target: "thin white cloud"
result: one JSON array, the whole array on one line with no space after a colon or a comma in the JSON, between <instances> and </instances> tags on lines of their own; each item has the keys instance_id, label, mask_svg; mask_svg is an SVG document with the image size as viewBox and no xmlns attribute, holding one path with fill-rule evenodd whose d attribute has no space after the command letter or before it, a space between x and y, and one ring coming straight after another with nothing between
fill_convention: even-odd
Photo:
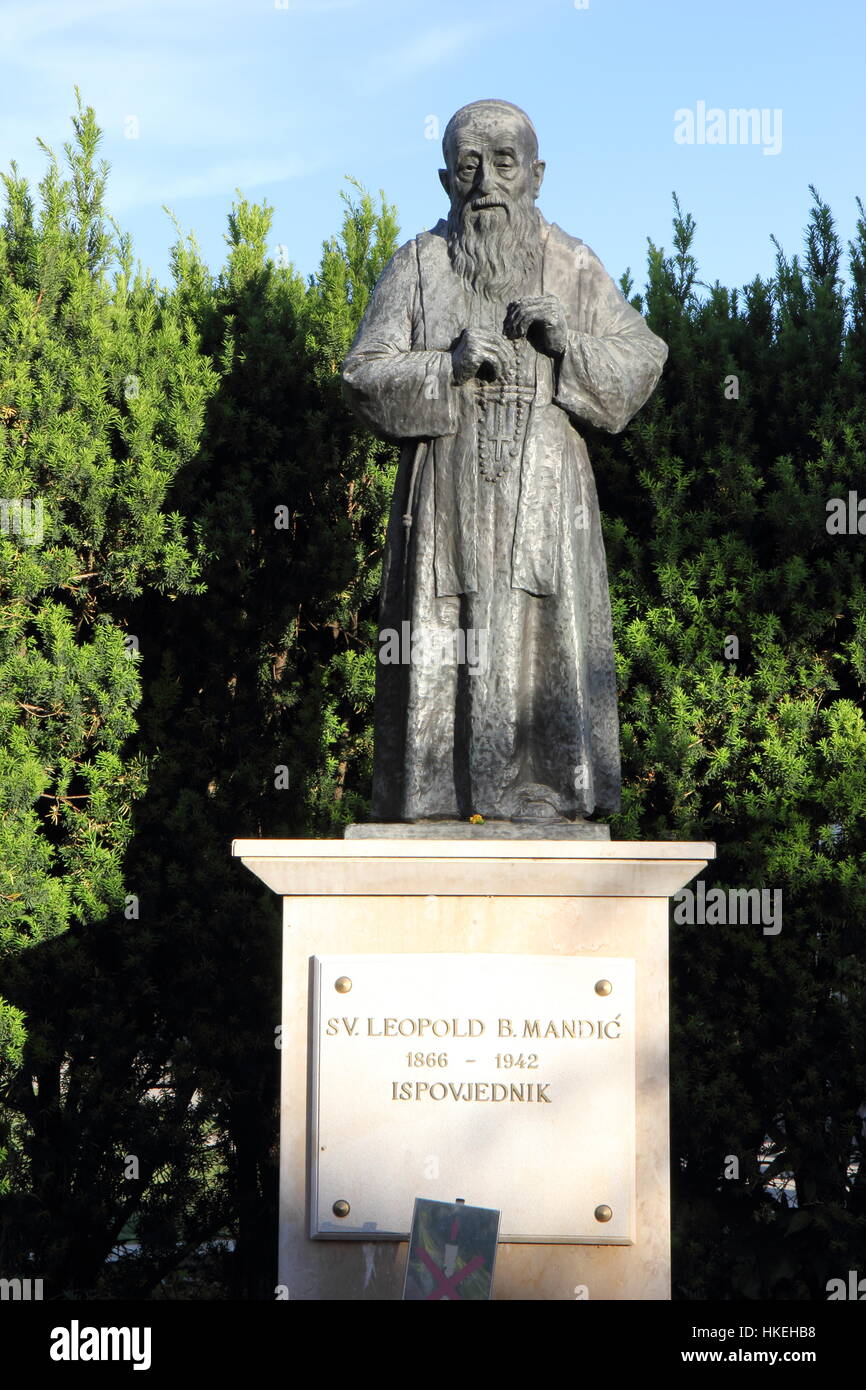
<instances>
[{"instance_id":1,"label":"thin white cloud","mask_svg":"<svg viewBox=\"0 0 866 1390\"><path fill-rule=\"evenodd\" d=\"M20 102L14 120L3 124L5 153L12 155L34 145L36 133L54 145L59 155L63 142L73 138L70 118L75 108L73 85L78 85L85 105L93 106L105 139L103 155L113 140L125 135L127 117L137 117L142 146L155 141L176 151L180 141L186 151L197 147L214 152L227 141L227 117L243 103L237 88L235 55L222 51L212 55L178 46L168 48L145 42L134 47L128 39L116 44L105 42L87 46L75 41L64 44L47 44L38 55L28 56L29 75L22 75L19 89L29 99L23 109ZM301 115L282 105L276 123L284 132L301 125ZM48 121L39 93L51 91L62 104L62 116L54 112ZM254 108L245 112L241 123L249 130L255 128L259 114ZM229 121L229 141L234 133L235 122ZM58 129L64 134L58 145Z\"/></svg>"},{"instance_id":2,"label":"thin white cloud","mask_svg":"<svg viewBox=\"0 0 866 1390\"><path fill-rule=\"evenodd\" d=\"M22 43L73 30L94 20L102 20L129 14L139 15L141 11L141 0L78 0L74 3L58 3L54 0L40 0L40 3L4 4L0 17L0 41L5 49L4 58L22 56L11 49L12 45ZM161 8L176 11L192 7L199 9L210 4L210 0L146 0L150 9Z\"/></svg>"},{"instance_id":3,"label":"thin white cloud","mask_svg":"<svg viewBox=\"0 0 866 1390\"><path fill-rule=\"evenodd\" d=\"M356 8L361 0L290 0L286 3L277 4L276 0L272 0L275 9L287 10L292 13L316 14L352 8Z\"/></svg>"},{"instance_id":4,"label":"thin white cloud","mask_svg":"<svg viewBox=\"0 0 866 1390\"><path fill-rule=\"evenodd\" d=\"M141 178L132 179L124 171L112 176L110 200L112 211L120 211L136 205L171 205L186 199L219 195L232 196L238 187L244 193L261 186L277 184L307 175L321 166L322 160L307 161L298 157L275 161L250 161L240 154L237 159L225 161L194 172L165 180Z\"/></svg>"},{"instance_id":5,"label":"thin white cloud","mask_svg":"<svg viewBox=\"0 0 866 1390\"><path fill-rule=\"evenodd\" d=\"M428 29L411 39L381 55L366 65L361 84L367 91L375 91L413 77L426 70L438 66L490 32L493 27L492 21L455 24L447 27L440 26Z\"/></svg>"}]
</instances>

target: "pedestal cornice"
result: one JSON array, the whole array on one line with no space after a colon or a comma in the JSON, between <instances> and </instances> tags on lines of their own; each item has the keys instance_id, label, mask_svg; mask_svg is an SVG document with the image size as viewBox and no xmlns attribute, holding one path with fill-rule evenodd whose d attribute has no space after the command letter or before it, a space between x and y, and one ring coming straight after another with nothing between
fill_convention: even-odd
<instances>
[{"instance_id":1,"label":"pedestal cornice","mask_svg":"<svg viewBox=\"0 0 866 1390\"><path fill-rule=\"evenodd\" d=\"M232 854L280 896L445 896L665 898L678 891L715 858L715 844L708 842L577 841L497 841L475 842L438 840L242 840L233 841Z\"/></svg>"}]
</instances>

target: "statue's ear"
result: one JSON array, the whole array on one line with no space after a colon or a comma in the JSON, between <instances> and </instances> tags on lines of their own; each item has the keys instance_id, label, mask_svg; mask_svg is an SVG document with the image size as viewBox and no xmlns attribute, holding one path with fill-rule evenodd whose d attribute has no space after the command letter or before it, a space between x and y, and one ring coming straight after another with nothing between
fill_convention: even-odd
<instances>
[{"instance_id":1,"label":"statue's ear","mask_svg":"<svg viewBox=\"0 0 866 1390\"><path fill-rule=\"evenodd\" d=\"M544 161L538 160L533 162L533 196L537 198L542 184L546 166Z\"/></svg>"},{"instance_id":2,"label":"statue's ear","mask_svg":"<svg viewBox=\"0 0 866 1390\"><path fill-rule=\"evenodd\" d=\"M439 169L438 173L440 181L450 200L451 195L450 184L450 177L448 169Z\"/></svg>"}]
</instances>

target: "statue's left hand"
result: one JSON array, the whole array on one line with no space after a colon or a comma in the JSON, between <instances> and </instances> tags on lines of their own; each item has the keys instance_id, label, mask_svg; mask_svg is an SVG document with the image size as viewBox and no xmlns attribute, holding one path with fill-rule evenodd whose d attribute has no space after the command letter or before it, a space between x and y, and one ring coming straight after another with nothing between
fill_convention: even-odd
<instances>
[{"instance_id":1,"label":"statue's left hand","mask_svg":"<svg viewBox=\"0 0 866 1390\"><path fill-rule=\"evenodd\" d=\"M522 299L509 304L504 327L505 335L511 338L526 337L534 326L538 328L537 336L543 351L550 355L558 355L564 353L568 344L568 325L562 304L557 296L549 294Z\"/></svg>"}]
</instances>

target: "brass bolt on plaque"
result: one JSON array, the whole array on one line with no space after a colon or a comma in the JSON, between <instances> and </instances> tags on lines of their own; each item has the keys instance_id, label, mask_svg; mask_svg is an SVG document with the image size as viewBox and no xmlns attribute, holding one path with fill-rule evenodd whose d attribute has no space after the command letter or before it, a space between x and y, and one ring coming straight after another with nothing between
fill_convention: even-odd
<instances>
[{"instance_id":1,"label":"brass bolt on plaque","mask_svg":"<svg viewBox=\"0 0 866 1390\"><path fill-rule=\"evenodd\" d=\"M350 1204L345 1199L341 1199L334 1202L332 1209L333 1214L339 1218L346 1217L350 1211Z\"/></svg>"},{"instance_id":2,"label":"brass bolt on plaque","mask_svg":"<svg viewBox=\"0 0 866 1390\"><path fill-rule=\"evenodd\" d=\"M335 983L335 987L336 991L342 994L348 993L352 987L352 980L344 976L337 979Z\"/></svg>"},{"instance_id":3,"label":"brass bolt on plaque","mask_svg":"<svg viewBox=\"0 0 866 1390\"><path fill-rule=\"evenodd\" d=\"M595 985L595 992L602 997L611 994L613 986L609 980L601 979Z\"/></svg>"},{"instance_id":4,"label":"brass bolt on plaque","mask_svg":"<svg viewBox=\"0 0 866 1390\"><path fill-rule=\"evenodd\" d=\"M613 1214L612 1209L607 1205L603 1204L596 1207L594 1214L596 1220L602 1223L605 1223L611 1220Z\"/></svg>"}]
</instances>

